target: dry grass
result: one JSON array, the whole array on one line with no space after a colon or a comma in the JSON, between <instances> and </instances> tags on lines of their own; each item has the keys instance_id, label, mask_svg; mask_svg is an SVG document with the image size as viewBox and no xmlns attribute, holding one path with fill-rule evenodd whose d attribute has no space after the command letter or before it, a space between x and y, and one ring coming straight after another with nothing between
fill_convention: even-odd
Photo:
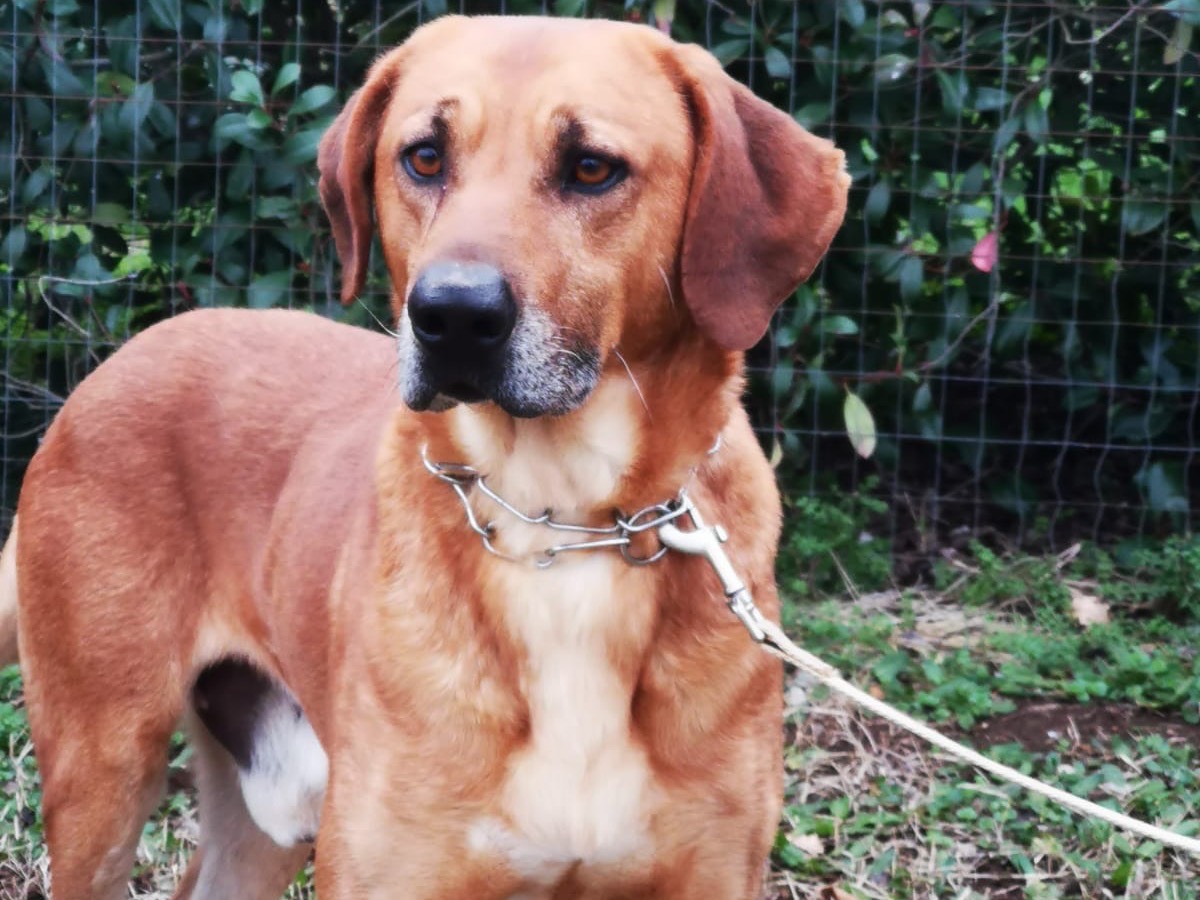
<instances>
[{"instance_id":1,"label":"dry grass","mask_svg":"<svg viewBox=\"0 0 1200 900\"><path fill-rule=\"evenodd\" d=\"M1178 900L1200 896L1200 861L1122 836L987 780L926 750L916 739L830 699L804 677L790 679L785 819L774 857L769 889L771 900L917 897L924 898L1158 898ZM1066 724L1063 745L1049 753L1031 753L1012 746L1000 753L1004 762L1167 826L1200 818L1200 780L1194 771L1197 747L1182 746L1176 732L1141 740L1091 741ZM0 756L0 779L8 795L0 803L0 900L31 900L47 896L47 868L36 817L37 785L25 730L10 717L7 760ZM849 622L865 613L894 623L889 646L930 659L951 647L985 653L987 635L1016 627L1013 622L963 609L936 596L865 595L831 613ZM193 848L197 825L181 752L174 765L173 791L139 842L134 897L168 898ZM303 878L287 895L294 900L316 896ZM880 652L876 646L854 649L866 658Z\"/></svg>"}]
</instances>

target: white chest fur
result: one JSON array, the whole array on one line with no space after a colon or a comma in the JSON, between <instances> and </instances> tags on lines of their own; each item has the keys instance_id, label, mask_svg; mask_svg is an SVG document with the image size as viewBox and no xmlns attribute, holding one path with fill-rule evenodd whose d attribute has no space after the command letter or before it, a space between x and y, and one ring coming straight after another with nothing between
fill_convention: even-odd
<instances>
[{"instance_id":1,"label":"white chest fur","mask_svg":"<svg viewBox=\"0 0 1200 900\"><path fill-rule=\"evenodd\" d=\"M652 573L629 566L614 549L567 552L549 569L495 559L489 561L490 605L519 649L521 690L530 709L530 738L511 760L496 816L475 822L469 839L475 850L502 858L538 892L556 884L572 865L625 867L649 852L648 822L655 803L651 771L644 750L634 741L631 726L631 699L637 673L619 662L640 657L653 626ZM522 421L499 433L467 409L455 410L454 431L470 462L488 477L488 483L508 501L533 516L550 507L559 521L575 521L609 497L637 451L640 404L629 380L605 378L582 410L562 419ZM555 543L582 537L523 524L476 495L477 511L483 521L496 521L498 546L513 556L529 558Z\"/></svg>"},{"instance_id":2,"label":"white chest fur","mask_svg":"<svg viewBox=\"0 0 1200 900\"><path fill-rule=\"evenodd\" d=\"M635 592L643 578L612 552L595 551L543 571L516 565L498 566L507 596L504 618L527 654L520 678L531 716L531 740L513 757L503 794L501 817L477 822L470 839L477 849L502 855L516 872L536 884L553 885L576 860L586 866L629 862L648 851L647 821L653 804L653 782L644 752L631 738L632 673L621 673L614 663L614 642L649 629L649 598L624 595Z\"/></svg>"}]
</instances>

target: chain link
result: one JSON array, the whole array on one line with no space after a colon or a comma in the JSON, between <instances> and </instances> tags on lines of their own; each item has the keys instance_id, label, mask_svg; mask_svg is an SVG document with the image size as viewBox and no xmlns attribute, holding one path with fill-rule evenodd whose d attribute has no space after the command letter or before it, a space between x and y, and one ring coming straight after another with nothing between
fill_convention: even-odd
<instances>
[{"instance_id":1,"label":"chain link","mask_svg":"<svg viewBox=\"0 0 1200 900\"><path fill-rule=\"evenodd\" d=\"M479 536L485 549L497 557L516 562L530 560L539 568L549 568L561 554L570 551L616 548L627 562L633 565L648 565L659 561L670 549L664 544L648 556L638 557L631 549L634 537L644 532L655 530L685 514L689 509L683 489L671 500L645 507L627 518L617 511L612 525L590 526L555 521L549 508L536 516L529 515L512 505L487 484L485 477L470 465L434 462L428 458L426 447L421 448L421 457L426 470L453 490L463 507L469 527ZM557 543L530 557L518 557L500 550L494 542L497 532L496 522L481 523L470 505L469 492L474 487L505 512L524 524L544 527L553 531L593 536L593 539Z\"/></svg>"}]
</instances>

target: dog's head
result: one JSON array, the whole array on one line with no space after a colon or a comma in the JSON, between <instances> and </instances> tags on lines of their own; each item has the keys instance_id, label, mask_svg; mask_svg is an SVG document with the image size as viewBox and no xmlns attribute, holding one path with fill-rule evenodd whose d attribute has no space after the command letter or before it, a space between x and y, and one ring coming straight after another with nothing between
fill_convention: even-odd
<instances>
[{"instance_id":1,"label":"dog's head","mask_svg":"<svg viewBox=\"0 0 1200 900\"><path fill-rule=\"evenodd\" d=\"M457 402L492 400L514 417L563 413L581 405L615 350L636 358L690 328L726 351L745 350L763 335L775 307L813 270L843 219L848 185L842 153L730 79L708 52L677 44L645 26L596 21L450 17L427 26L379 61L321 142L320 190L344 269L342 299L349 302L365 285L374 215L395 293L404 399L413 409L445 409Z\"/></svg>"}]
</instances>

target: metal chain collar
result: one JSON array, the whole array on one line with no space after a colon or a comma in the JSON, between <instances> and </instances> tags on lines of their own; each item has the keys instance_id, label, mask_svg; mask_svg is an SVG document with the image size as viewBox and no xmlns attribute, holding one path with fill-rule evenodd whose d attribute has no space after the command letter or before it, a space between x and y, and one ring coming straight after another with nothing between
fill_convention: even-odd
<instances>
[{"instance_id":1,"label":"metal chain collar","mask_svg":"<svg viewBox=\"0 0 1200 900\"><path fill-rule=\"evenodd\" d=\"M530 558L538 568L549 568L560 554L569 551L617 548L625 560L632 565L648 565L661 559L669 549L665 544L648 556L640 557L631 551L634 535L660 528L688 512L690 508L683 489L671 500L645 507L627 518L617 511L613 525L587 526L555 521L549 508L537 516L530 516L513 506L488 485L484 476L467 464L432 462L422 446L421 455L424 466L432 475L452 488L462 504L469 526L480 538L486 550L496 556L511 561L520 562ZM554 531L594 536L590 539L557 543L530 557L518 557L500 550L493 542L496 532L496 522L481 523L471 507L467 493L474 487L503 510L524 524L546 527Z\"/></svg>"}]
</instances>

